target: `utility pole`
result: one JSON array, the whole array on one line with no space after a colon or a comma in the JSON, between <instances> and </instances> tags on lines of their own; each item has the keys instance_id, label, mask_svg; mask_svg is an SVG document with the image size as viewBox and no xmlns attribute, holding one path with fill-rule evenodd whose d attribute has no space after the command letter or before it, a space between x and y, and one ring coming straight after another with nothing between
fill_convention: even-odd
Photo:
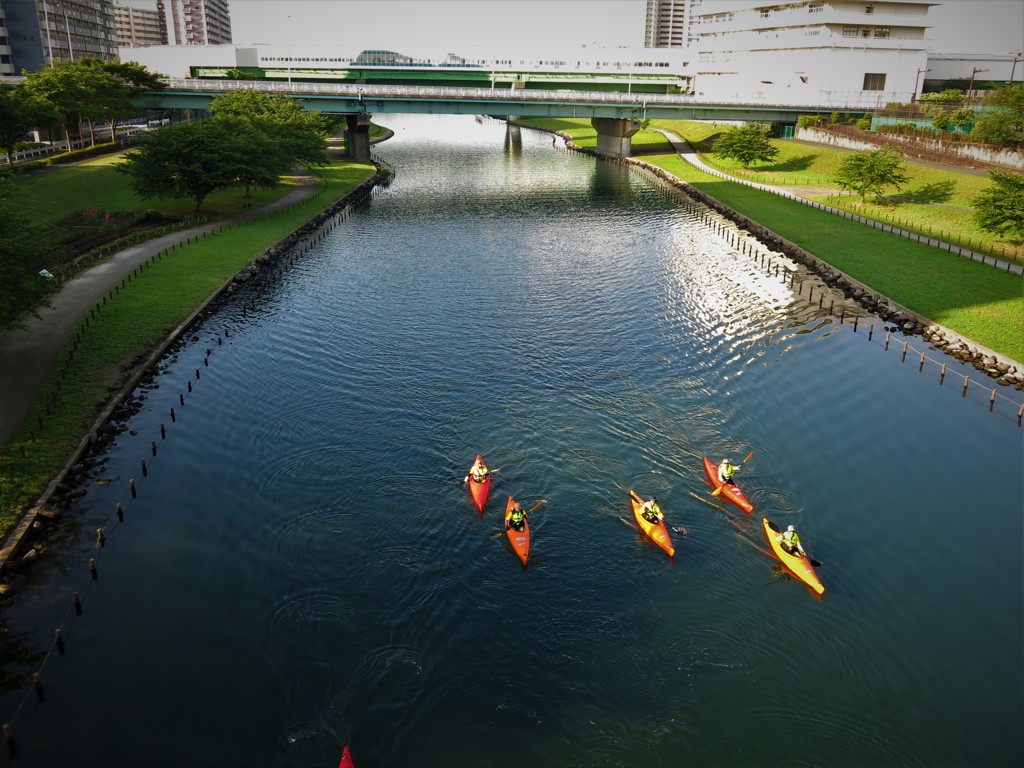
<instances>
[{"instance_id":1,"label":"utility pole","mask_svg":"<svg viewBox=\"0 0 1024 768\"><path fill-rule=\"evenodd\" d=\"M921 74L930 71L930 68L918 68L916 76L915 81L914 91L912 95L911 104L915 103L917 99L918 87L919 79Z\"/></svg>"},{"instance_id":2,"label":"utility pole","mask_svg":"<svg viewBox=\"0 0 1024 768\"><path fill-rule=\"evenodd\" d=\"M980 72L985 72L990 71L986 68L977 68L973 68L968 91L967 96L966 106L970 106L972 102L973 98L975 75Z\"/></svg>"}]
</instances>

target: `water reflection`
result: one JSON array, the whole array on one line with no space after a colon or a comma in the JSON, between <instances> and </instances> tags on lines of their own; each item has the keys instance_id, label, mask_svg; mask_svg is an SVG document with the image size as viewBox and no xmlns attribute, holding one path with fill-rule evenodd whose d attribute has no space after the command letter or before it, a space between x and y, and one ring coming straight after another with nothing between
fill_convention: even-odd
<instances>
[{"instance_id":1,"label":"water reflection","mask_svg":"<svg viewBox=\"0 0 1024 768\"><path fill-rule=\"evenodd\" d=\"M993 484L979 507L973 456L998 477L1020 477L1020 434L832 320L761 270L698 217L683 195L621 167L551 150L548 136L521 132L521 153L506 153L502 123L458 118L395 117L396 139L377 149L400 169L394 184L272 282L254 281L170 360L105 463L114 484L90 488L78 511L92 528L125 498L127 514L98 555L88 529L44 585L56 592L82 588L86 558L100 557L100 571L63 657L48 659L46 707L17 695L0 701L19 738L19 765L334 765L345 742L360 766L591 766L786 764L795 742L807 763L829 765L971 764L980 742L994 763L1019 758L1022 575L1020 483ZM478 450L498 469L492 494L547 500L531 517L533 553L525 571L507 550L495 501L478 517L459 481ZM807 599L797 582L777 583L758 528L761 514L797 525L823 563L829 592L821 603ZM672 525L686 528L672 561L628 526L630 486L657 495ZM751 517L720 506L703 479L701 456L746 455L742 482L757 511ZM133 500L123 487L208 348L215 350ZM46 648L55 624L29 592L5 608L5 620ZM964 557L959 536L967 509L979 558ZM810 701L790 691L829 691Z\"/></svg>"}]
</instances>

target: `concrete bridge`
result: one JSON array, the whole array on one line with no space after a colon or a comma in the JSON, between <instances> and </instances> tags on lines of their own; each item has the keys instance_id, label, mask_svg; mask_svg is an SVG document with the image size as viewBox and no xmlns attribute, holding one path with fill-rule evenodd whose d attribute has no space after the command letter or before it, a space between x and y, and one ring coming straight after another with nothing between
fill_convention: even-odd
<instances>
[{"instance_id":1,"label":"concrete bridge","mask_svg":"<svg viewBox=\"0 0 1024 768\"><path fill-rule=\"evenodd\" d=\"M204 79L166 79L166 90L146 92L136 102L149 109L207 109L213 97L238 90L253 90L270 94L284 94L301 101L306 109L346 115L353 158L369 160L369 129L371 116L378 113L465 114L507 117L548 117L589 118L598 135L597 151L611 156L629 156L632 137L647 118L717 121L757 121L795 124L799 115L827 115L835 111L864 111L864 107L850 107L842 104L792 105L748 104L713 102L689 95L591 91L356 84Z\"/></svg>"}]
</instances>

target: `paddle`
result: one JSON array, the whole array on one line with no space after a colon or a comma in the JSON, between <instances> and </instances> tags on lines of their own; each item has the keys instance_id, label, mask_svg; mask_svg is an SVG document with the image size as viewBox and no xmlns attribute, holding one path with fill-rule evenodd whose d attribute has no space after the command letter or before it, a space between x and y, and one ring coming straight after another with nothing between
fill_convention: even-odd
<instances>
[{"instance_id":1,"label":"paddle","mask_svg":"<svg viewBox=\"0 0 1024 768\"><path fill-rule=\"evenodd\" d=\"M711 495L717 497L721 493L725 486L724 482L714 490ZM740 467L736 467L736 470L740 469L753 455L755 451L751 451L741 463Z\"/></svg>"},{"instance_id":2,"label":"paddle","mask_svg":"<svg viewBox=\"0 0 1024 768\"><path fill-rule=\"evenodd\" d=\"M523 513L524 514L524 518L531 513L536 509L542 504L547 501L542 499L530 509ZM509 522L506 520L505 529L506 531L509 527Z\"/></svg>"}]
</instances>

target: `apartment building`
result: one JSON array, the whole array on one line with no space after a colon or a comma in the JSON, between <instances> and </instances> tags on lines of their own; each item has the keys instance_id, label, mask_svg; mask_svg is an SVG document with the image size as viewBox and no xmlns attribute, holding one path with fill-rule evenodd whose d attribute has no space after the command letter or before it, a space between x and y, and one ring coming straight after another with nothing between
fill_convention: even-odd
<instances>
[{"instance_id":1,"label":"apartment building","mask_svg":"<svg viewBox=\"0 0 1024 768\"><path fill-rule=\"evenodd\" d=\"M3 19L7 37L6 51L0 47L0 67L10 67L15 75L24 70L38 72L55 61L74 61L85 58L116 60L118 55L113 6L110 0L0 0L0 15Z\"/></svg>"},{"instance_id":2,"label":"apartment building","mask_svg":"<svg viewBox=\"0 0 1024 768\"><path fill-rule=\"evenodd\" d=\"M12 59L12 51L6 24L6 17L2 1L0 0L0 78L7 76L12 76L18 74L14 69Z\"/></svg>"},{"instance_id":3,"label":"apartment building","mask_svg":"<svg viewBox=\"0 0 1024 768\"><path fill-rule=\"evenodd\" d=\"M692 21L695 10L700 8L702 0L647 0L644 47L651 48L689 48L696 43L697 37L693 29Z\"/></svg>"},{"instance_id":4,"label":"apartment building","mask_svg":"<svg viewBox=\"0 0 1024 768\"><path fill-rule=\"evenodd\" d=\"M118 3L114 3L115 24L118 43L119 47L138 47L167 44L167 30L164 0L156 0L155 4L149 8L131 6Z\"/></svg>"},{"instance_id":5,"label":"apartment building","mask_svg":"<svg viewBox=\"0 0 1024 768\"><path fill-rule=\"evenodd\" d=\"M232 40L228 0L164 0L167 29L167 43L171 45L187 46L231 44Z\"/></svg>"},{"instance_id":6,"label":"apartment building","mask_svg":"<svg viewBox=\"0 0 1024 768\"><path fill-rule=\"evenodd\" d=\"M780 4L757 3L740 0L716 0L699 8L694 21L698 32L695 80L696 95L719 99L782 104L815 104L836 101L872 108L891 102L910 102L920 95L920 73L928 69L927 14L933 3L899 0L876 2L869 0L802 0Z\"/></svg>"}]
</instances>

